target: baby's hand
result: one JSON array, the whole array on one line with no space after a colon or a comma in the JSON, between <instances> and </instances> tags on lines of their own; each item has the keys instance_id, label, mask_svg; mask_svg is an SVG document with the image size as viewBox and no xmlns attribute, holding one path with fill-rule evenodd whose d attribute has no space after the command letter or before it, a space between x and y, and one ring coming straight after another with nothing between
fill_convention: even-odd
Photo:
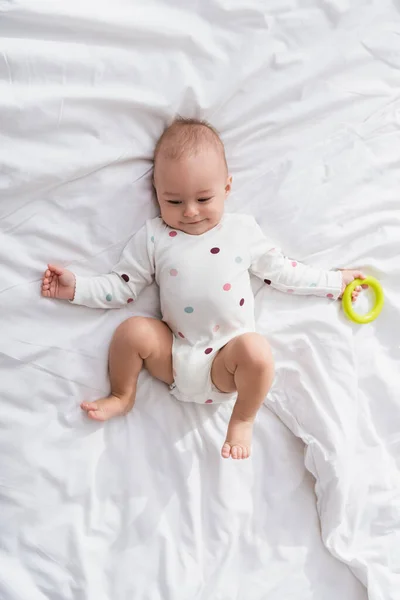
<instances>
[{"instance_id":1,"label":"baby's hand","mask_svg":"<svg viewBox=\"0 0 400 600\"><path fill-rule=\"evenodd\" d=\"M59 267L49 264L47 269L44 274L42 283L41 292L42 296L52 298L67 300L73 300L75 292L75 275L70 271L62 267Z\"/></svg>"},{"instance_id":2,"label":"baby's hand","mask_svg":"<svg viewBox=\"0 0 400 600\"><path fill-rule=\"evenodd\" d=\"M342 298L344 292L347 286L355 279L365 279L366 277L362 272L358 270L346 269L341 269L343 282L342 287L342 292L339 298ZM368 286L366 284L362 286L357 286L352 293L352 302L356 301L363 287L365 290Z\"/></svg>"}]
</instances>

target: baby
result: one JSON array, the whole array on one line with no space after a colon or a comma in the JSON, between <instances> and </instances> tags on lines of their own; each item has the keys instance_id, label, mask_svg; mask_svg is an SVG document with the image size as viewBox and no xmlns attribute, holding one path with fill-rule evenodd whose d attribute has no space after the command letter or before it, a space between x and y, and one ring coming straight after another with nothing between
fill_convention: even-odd
<instances>
[{"instance_id":1,"label":"baby","mask_svg":"<svg viewBox=\"0 0 400 600\"><path fill-rule=\"evenodd\" d=\"M270 389L274 376L274 362L267 339L255 332L254 301L250 281L251 273L268 285L287 293L338 299L351 280L365 277L359 270L327 271L307 266L287 258L269 241L252 216L224 213L225 202L231 190L232 178L228 172L223 142L215 130L205 122L178 118L167 128L157 143L154 158L154 185L162 216L148 221L129 241L111 274L93 277L81 277L64 268L49 264L43 278L42 295L49 298L58 298L95 308L116 308L134 302L144 287L156 280L160 291L162 320L134 316L121 324L114 334L109 353L110 395L94 402L82 402L81 407L91 419L102 421L128 412L134 406L138 375L143 366L154 376L168 385L173 396L182 401L209 404L236 400L221 453L224 458L244 459L250 456L253 424L258 410ZM354 301L361 290L359 286L352 295Z\"/></svg>"}]
</instances>

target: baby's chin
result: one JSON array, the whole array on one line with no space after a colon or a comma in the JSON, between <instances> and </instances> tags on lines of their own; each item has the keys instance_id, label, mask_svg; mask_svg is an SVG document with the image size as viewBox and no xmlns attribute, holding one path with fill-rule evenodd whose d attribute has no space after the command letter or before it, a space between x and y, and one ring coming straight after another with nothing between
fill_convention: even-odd
<instances>
[{"instance_id":1,"label":"baby's chin","mask_svg":"<svg viewBox=\"0 0 400 600\"><path fill-rule=\"evenodd\" d=\"M171 227L178 230L182 231L187 234L192 235L201 235L214 228L218 223L213 220L207 219L202 219L197 222L187 223L179 222L175 224L166 223Z\"/></svg>"}]
</instances>

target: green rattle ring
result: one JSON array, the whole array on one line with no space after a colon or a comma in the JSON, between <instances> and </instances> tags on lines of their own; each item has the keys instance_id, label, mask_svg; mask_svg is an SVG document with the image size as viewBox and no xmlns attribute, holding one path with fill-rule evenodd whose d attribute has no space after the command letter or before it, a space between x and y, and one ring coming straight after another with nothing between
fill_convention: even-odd
<instances>
[{"instance_id":1,"label":"green rattle ring","mask_svg":"<svg viewBox=\"0 0 400 600\"><path fill-rule=\"evenodd\" d=\"M378 281L374 278L368 275L364 280L356 279L347 286L343 294L342 303L343 309L347 317L351 320L359 324L366 324L371 322L377 318L381 312L384 304L384 295L382 287ZM353 310L352 303L352 293L356 287L363 285L367 285L372 288L375 294L375 303L373 308L367 313L363 315L357 313Z\"/></svg>"}]
</instances>

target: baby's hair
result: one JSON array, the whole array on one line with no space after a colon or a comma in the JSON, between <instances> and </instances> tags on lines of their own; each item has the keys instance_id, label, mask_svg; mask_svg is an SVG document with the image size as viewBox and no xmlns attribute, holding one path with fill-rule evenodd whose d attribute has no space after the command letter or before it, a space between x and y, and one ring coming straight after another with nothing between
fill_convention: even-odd
<instances>
[{"instance_id":1,"label":"baby's hair","mask_svg":"<svg viewBox=\"0 0 400 600\"><path fill-rule=\"evenodd\" d=\"M197 153L203 146L212 145L220 153L227 167L224 145L216 129L209 123L205 120L201 120L192 118L184 118L179 116L164 130L156 145L154 153L154 167L157 159L160 154L169 159L178 159L184 156L190 156Z\"/></svg>"}]
</instances>

